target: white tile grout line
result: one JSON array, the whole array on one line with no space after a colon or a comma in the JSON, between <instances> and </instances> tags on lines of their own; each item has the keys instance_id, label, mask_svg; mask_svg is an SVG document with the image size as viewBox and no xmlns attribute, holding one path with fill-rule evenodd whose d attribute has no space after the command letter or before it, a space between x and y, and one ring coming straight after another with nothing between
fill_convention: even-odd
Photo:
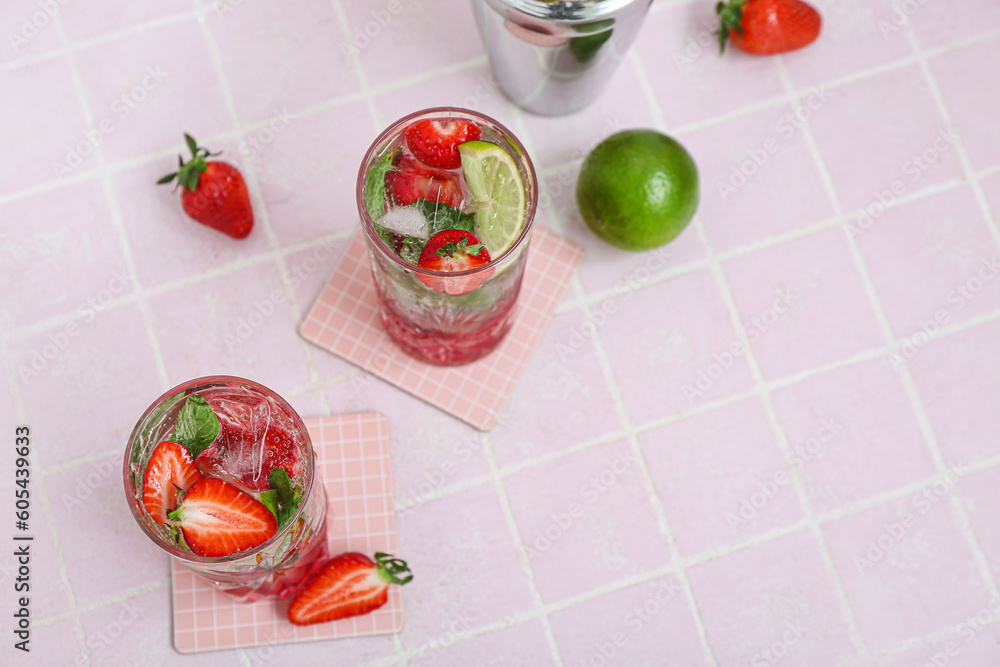
<instances>
[{"instance_id":1,"label":"white tile grout line","mask_svg":"<svg viewBox=\"0 0 1000 667\"><path fill-rule=\"evenodd\" d=\"M658 526L671 554L671 567L678 579L693 618L708 665L716 666L717 662L709 640L685 570L681 562L679 552L654 485L639 443L636 431L633 427L598 330L594 329L593 344L608 390L624 428L623 438L627 441L641 477L643 486L657 521ZM583 313L589 320L593 317L585 298L585 291L578 273L573 274L571 284ZM533 142L520 112L515 110L515 122L530 155ZM562 222L551 199L544 206L547 217L556 232L562 232Z\"/></svg>"},{"instance_id":2,"label":"white tile grout line","mask_svg":"<svg viewBox=\"0 0 1000 667\"><path fill-rule=\"evenodd\" d=\"M949 468L940 449L933 427L921 400L906 360L901 358L896 368L898 376L905 389L932 459L939 473L944 474ZM897 342L856 240L844 226L844 232L851 256L863 285L867 297L887 344L892 345ZM972 552L980 573L990 592L997 595L997 587L987 561L971 528L971 523L954 488L950 492L952 506L965 539ZM811 130L811 124L807 118L802 124L803 136L836 215L844 220L844 213L831 177ZM778 64L783 84L794 104L798 100L783 60L779 57ZM920 58L919 46L914 43L914 48ZM837 583L842 590L842 585L838 576Z\"/></svg>"},{"instance_id":3,"label":"white tile grout line","mask_svg":"<svg viewBox=\"0 0 1000 667\"><path fill-rule=\"evenodd\" d=\"M557 667L563 667L564 662L553 633L550 620L535 581L535 576L516 522L503 481L499 475L499 469L492 451L492 446L488 435L484 432L480 432L479 437L483 445L483 451L490 468L490 479L493 483L510 536L515 546L516 551L527 581L534 610L538 612L538 617L541 622L550 650L551 655Z\"/></svg>"},{"instance_id":4,"label":"white tile grout line","mask_svg":"<svg viewBox=\"0 0 1000 667\"><path fill-rule=\"evenodd\" d=\"M289 305L291 325L297 332L301 313L295 291L290 281L290 273L277 237L271 225L270 215L265 203L257 172L256 160L252 157L242 162L245 179L252 197L256 203L255 212L255 219L262 227L271 249L270 255L276 268ZM236 109L235 101L221 57L218 46L205 18L204 7L194 0L197 11L196 18L203 35L218 82L219 88L235 131L235 139L242 144L246 139L245 131ZM314 381L320 376L311 347L300 337L296 336L310 377ZM319 394L321 408L329 414L329 405L323 392Z\"/></svg>"},{"instance_id":5,"label":"white tile grout line","mask_svg":"<svg viewBox=\"0 0 1000 667\"><path fill-rule=\"evenodd\" d=\"M953 508L965 538L972 551L984 581L993 595L1000 595L998 588L987 558L971 526L971 520L954 487L950 494ZM899 368L918 414L926 440L942 473L949 465L944 459L937 437L909 369L908 361L904 360ZM985 223L990 231L995 243L1000 247L1000 233L991 216L990 209L961 137L955 136L955 148L960 164L970 183ZM920 68L940 114L949 128L953 128L952 119L939 87L913 30L912 22L907 21L905 29L909 40L917 55ZM881 303L877 303L881 313Z\"/></svg>"},{"instance_id":6,"label":"white tile grout line","mask_svg":"<svg viewBox=\"0 0 1000 667\"><path fill-rule=\"evenodd\" d=\"M96 175L103 178L106 183L108 170L107 166L102 164L102 169L97 170L97 172L92 172L74 176L58 182L59 186L66 184L80 182ZM153 27L156 25L163 24L182 19L187 18L194 15L189 13L184 15L165 19L161 19L150 23L150 24L122 31L122 34L128 34L141 31L149 27ZM8 378L14 391L17 392L17 400L21 401L19 404L22 414L24 412L23 399L20 399L19 388L16 382L13 378L13 371L7 367ZM69 58L71 51L81 48L89 44L79 43L74 45L53 53L50 57L55 57L65 52ZM886 71L887 67L891 69L894 66L901 66L913 62L911 58L905 61L898 62L886 67L876 68L871 73L876 73L882 71ZM642 69L641 63L633 55L633 65L640 73ZM402 80L398 82L394 82L393 87L401 87L409 84L409 80ZM95 43L112 39L117 35L105 35L100 39L93 41ZM971 42L978 41L989 38L992 33L986 35L982 35L975 39L966 41ZM856 80L868 74L863 72L852 76L849 80ZM378 117L373 106L370 101L371 97L369 93L368 97L370 106L369 107L372 112L373 117ZM996 170L996 168L991 168L985 171L979 176L983 176ZM32 189L35 191L45 191L43 186ZM937 50L942 51L952 47L955 45L950 45ZM11 67L7 66L0 66L0 72ZM576 285L575 288L578 291L582 291L582 285ZM965 164L967 173L973 173L969 167ZM74 74L78 84L80 78L76 75L74 66ZM42 57L32 58L31 62L42 59ZM283 254L288 254L291 252L286 248ZM271 258L265 257L259 261L266 261ZM501 471L494 469L495 474L501 474ZM81 102L85 105L85 101L82 97L81 91ZM286 273L282 272L282 277L284 281ZM925 62L921 60L922 65L926 68ZM996 233L992 225L990 230ZM64 42L65 42L65 35L61 35ZM352 96L351 99L357 99L357 96ZM836 86L845 82L837 82ZM751 109L746 113L750 113L755 109ZM106 195L110 194L106 187ZM339 16L343 16L342 9ZM339 3L333 0L338 7ZM644 81L644 72L641 77ZM987 216L987 222L989 223L989 216ZM648 86L648 81L644 84ZM68 587L68 577L66 580ZM4 350L5 355L6 357L6 350ZM157 354L158 358L161 355ZM980 203L982 206L982 199ZM63 563L63 568L65 567ZM378 124L377 120L376 125ZM287 281L286 286L287 289ZM161 362L162 365L162 357Z\"/></svg>"}]
</instances>

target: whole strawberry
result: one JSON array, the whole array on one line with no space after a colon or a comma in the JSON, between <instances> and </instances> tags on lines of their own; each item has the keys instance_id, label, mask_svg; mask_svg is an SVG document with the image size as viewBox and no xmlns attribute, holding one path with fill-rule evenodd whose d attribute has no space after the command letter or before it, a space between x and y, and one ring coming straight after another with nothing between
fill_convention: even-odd
<instances>
[{"instance_id":1,"label":"whole strawberry","mask_svg":"<svg viewBox=\"0 0 1000 667\"><path fill-rule=\"evenodd\" d=\"M158 179L157 184L166 184L175 180L183 188L182 205L188 216L198 222L238 239L244 238L252 231L254 220L249 196L243 177L235 167L223 162L205 160L211 156L218 155L198 146L195 140L185 133L185 140L192 154L191 158L187 163L179 156L179 170Z\"/></svg>"},{"instance_id":2,"label":"whole strawberry","mask_svg":"<svg viewBox=\"0 0 1000 667\"><path fill-rule=\"evenodd\" d=\"M816 39L820 31L822 19L817 10L801 0L729 0L728 4L720 1L715 8L722 22L718 34L721 53L728 39L738 48L749 54L774 54L788 52L804 47Z\"/></svg>"}]
</instances>

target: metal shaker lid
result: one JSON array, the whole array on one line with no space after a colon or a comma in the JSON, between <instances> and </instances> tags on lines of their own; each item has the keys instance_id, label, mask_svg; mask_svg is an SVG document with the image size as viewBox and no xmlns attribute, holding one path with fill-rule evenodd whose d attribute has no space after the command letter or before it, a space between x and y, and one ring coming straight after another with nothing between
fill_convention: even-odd
<instances>
[{"instance_id":1,"label":"metal shaker lid","mask_svg":"<svg viewBox=\"0 0 1000 667\"><path fill-rule=\"evenodd\" d=\"M640 0L490 0L490 4L501 5L517 10L533 18L562 22L592 21L611 17L620 10L636 2L649 4Z\"/></svg>"}]
</instances>

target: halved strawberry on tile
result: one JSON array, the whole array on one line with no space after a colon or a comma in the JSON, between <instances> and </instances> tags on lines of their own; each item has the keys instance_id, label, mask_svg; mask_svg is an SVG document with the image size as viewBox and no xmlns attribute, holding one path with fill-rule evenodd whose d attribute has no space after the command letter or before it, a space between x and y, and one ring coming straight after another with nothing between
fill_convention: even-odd
<instances>
[{"instance_id":1,"label":"halved strawberry on tile","mask_svg":"<svg viewBox=\"0 0 1000 667\"><path fill-rule=\"evenodd\" d=\"M155 522L162 524L167 523L167 514L177 506L179 496L202 478L187 448L177 442L163 441L156 446L149 459L143 478L143 505Z\"/></svg>"},{"instance_id":2,"label":"halved strawberry on tile","mask_svg":"<svg viewBox=\"0 0 1000 667\"><path fill-rule=\"evenodd\" d=\"M387 603L389 584L404 585L414 578L405 562L384 553L376 553L374 562L365 555L357 552L348 552L332 558L298 594L291 602L287 611L289 620L295 625L311 625L369 613Z\"/></svg>"},{"instance_id":3,"label":"halved strawberry on tile","mask_svg":"<svg viewBox=\"0 0 1000 667\"><path fill-rule=\"evenodd\" d=\"M194 484L187 492L179 506L167 515L179 529L187 544L196 555L208 557L219 557L231 555L261 545L277 533L277 521L274 514L256 499L231 484L218 479L206 478Z\"/></svg>"}]
</instances>

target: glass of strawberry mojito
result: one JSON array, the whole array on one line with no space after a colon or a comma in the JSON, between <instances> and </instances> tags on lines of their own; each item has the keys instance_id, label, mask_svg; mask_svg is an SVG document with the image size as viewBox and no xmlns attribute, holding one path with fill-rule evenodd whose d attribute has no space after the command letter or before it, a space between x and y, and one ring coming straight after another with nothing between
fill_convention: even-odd
<instances>
[{"instance_id":1,"label":"glass of strawberry mojito","mask_svg":"<svg viewBox=\"0 0 1000 667\"><path fill-rule=\"evenodd\" d=\"M462 108L431 108L411 114L394 123L378 136L364 157L358 174L357 199L379 301L381 320L390 337L409 355L431 364L449 366L473 362L495 349L511 328L524 269L538 195L535 171L521 143L502 125L487 116Z\"/></svg>"},{"instance_id":2,"label":"glass of strawberry mojito","mask_svg":"<svg viewBox=\"0 0 1000 667\"><path fill-rule=\"evenodd\" d=\"M231 376L211 376L185 382L162 395L141 416L130 438L124 460L125 489L131 511L144 532L163 550L229 596L240 601L287 598L296 593L312 573L322 565L326 555L326 495L317 473L315 456L306 427L292 407L277 394L256 382Z\"/></svg>"}]
</instances>

